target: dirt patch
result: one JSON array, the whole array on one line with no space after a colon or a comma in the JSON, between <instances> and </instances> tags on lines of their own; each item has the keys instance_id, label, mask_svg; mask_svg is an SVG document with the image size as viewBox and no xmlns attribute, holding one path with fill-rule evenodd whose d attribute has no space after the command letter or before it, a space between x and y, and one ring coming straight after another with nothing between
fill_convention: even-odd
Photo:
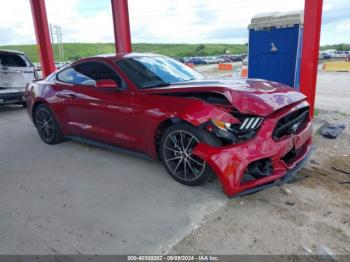
<instances>
[{"instance_id":1,"label":"dirt patch","mask_svg":"<svg viewBox=\"0 0 350 262\"><path fill-rule=\"evenodd\" d=\"M349 145L350 139L350 119L349 115L333 112L319 112L318 121L339 122L346 124L347 128L344 133L334 140L324 138L317 134L313 137L316 146L316 150L309 164L298 174L299 180L294 183L285 185L281 188L274 187L252 195L231 199L226 205L216 212L208 216L198 229L194 231L175 246L170 252L176 254L279 254L287 255L292 254L326 254L330 252L337 254L350 254L350 184L344 183L350 180L350 175L346 174L350 169Z\"/></svg>"}]
</instances>

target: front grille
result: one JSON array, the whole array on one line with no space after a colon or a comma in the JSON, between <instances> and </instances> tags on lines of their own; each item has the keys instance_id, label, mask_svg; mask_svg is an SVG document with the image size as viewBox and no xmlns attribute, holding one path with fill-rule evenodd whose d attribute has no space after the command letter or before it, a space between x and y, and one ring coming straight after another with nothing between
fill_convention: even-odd
<instances>
[{"instance_id":1,"label":"front grille","mask_svg":"<svg viewBox=\"0 0 350 262\"><path fill-rule=\"evenodd\" d=\"M306 123L309 118L309 107L304 107L289 114L280 119L277 124L274 130L273 134L273 138L276 139L280 139L286 135L295 134L299 132L304 128Z\"/></svg>"}]
</instances>

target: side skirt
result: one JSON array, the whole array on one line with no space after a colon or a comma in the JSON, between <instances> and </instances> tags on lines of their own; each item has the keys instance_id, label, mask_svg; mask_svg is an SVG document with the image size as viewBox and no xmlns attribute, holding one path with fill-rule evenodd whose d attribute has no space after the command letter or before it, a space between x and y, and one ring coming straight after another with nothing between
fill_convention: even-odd
<instances>
[{"instance_id":1,"label":"side skirt","mask_svg":"<svg viewBox=\"0 0 350 262\"><path fill-rule=\"evenodd\" d=\"M65 137L69 139L78 142L94 146L95 147L105 149L107 150L130 155L137 157L153 161L156 161L146 154L128 149L116 146L102 142L84 137L78 136L67 136Z\"/></svg>"}]
</instances>

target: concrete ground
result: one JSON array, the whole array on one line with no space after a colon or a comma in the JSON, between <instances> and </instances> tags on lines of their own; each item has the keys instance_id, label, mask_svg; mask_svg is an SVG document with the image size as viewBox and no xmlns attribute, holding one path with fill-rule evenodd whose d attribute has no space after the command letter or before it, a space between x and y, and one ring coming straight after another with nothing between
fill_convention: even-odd
<instances>
[{"instance_id":1,"label":"concrete ground","mask_svg":"<svg viewBox=\"0 0 350 262\"><path fill-rule=\"evenodd\" d=\"M316 108L327 110L337 111L350 113L350 72L327 72L319 71L318 76L317 82L316 97Z\"/></svg>"},{"instance_id":2,"label":"concrete ground","mask_svg":"<svg viewBox=\"0 0 350 262\"><path fill-rule=\"evenodd\" d=\"M296 203L294 209L288 204L281 210L274 209L278 201L284 205L287 200L278 195L279 189L272 189L259 193L258 198L245 197L234 200L228 200L216 181L201 187L186 187L171 179L160 164L128 155L107 151L69 141L59 145L51 146L45 144L41 141L23 109L15 106L0 107L0 254L149 254L173 252L181 253L192 252L228 253L233 250L235 239L228 236L245 237L242 248L235 251L247 252L258 242L262 243L259 250L273 252L278 249L267 249L265 236L271 236L265 232L276 234L276 230L283 230L285 224L289 224L288 233L293 234L294 226L300 226L309 214L290 220L286 217L292 216L299 205L305 208L304 213L315 207L300 202L305 195L303 189L292 189L297 194L291 198ZM347 92L350 83L349 75L321 73L318 82L318 97L316 103L319 108L347 110L350 97ZM245 232L243 228L260 223L259 218L251 214L263 212L265 224L262 230ZM204 226L214 222L210 219L233 222L215 227L203 234L197 234ZM328 226L325 233L333 237L340 232L337 225L330 229L333 217L327 215L326 222ZM327 191L321 191L317 189L307 194L308 200L317 197L325 198L333 195ZM283 239L275 238L287 247L280 250L285 253L303 250L288 248L289 244L287 234ZM347 245L349 231L346 223L342 227L341 235ZM342 218L350 214L339 211L343 206L329 208L333 214L340 214ZM341 245L337 251L345 253L349 250ZM315 238L319 237L314 227L310 227ZM313 244L312 239L305 242L307 246ZM280 226L272 230L274 221ZM323 209L321 200L316 208ZM215 232L216 229L226 233L222 235ZM276 220L268 220L272 213ZM221 241L226 244L219 250ZM350 206L346 201L345 211ZM335 199L329 199L333 206ZM193 242L199 239L207 242ZM240 213L235 218L230 215Z\"/></svg>"},{"instance_id":3,"label":"concrete ground","mask_svg":"<svg viewBox=\"0 0 350 262\"><path fill-rule=\"evenodd\" d=\"M227 199L216 184L209 184L203 187L186 187L173 180L158 163L131 156L89 147L75 142L66 142L60 145L50 146L41 141L23 109L14 106L0 108L0 250L0 254L149 254L166 252L169 247L191 232L204 216L222 206Z\"/></svg>"}]
</instances>

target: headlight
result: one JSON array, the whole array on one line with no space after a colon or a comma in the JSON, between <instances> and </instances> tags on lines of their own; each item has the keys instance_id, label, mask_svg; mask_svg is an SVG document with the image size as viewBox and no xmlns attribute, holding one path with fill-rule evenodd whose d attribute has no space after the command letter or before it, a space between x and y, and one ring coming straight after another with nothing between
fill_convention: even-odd
<instances>
[{"instance_id":1,"label":"headlight","mask_svg":"<svg viewBox=\"0 0 350 262\"><path fill-rule=\"evenodd\" d=\"M254 137L263 120L263 117L251 116L241 116L237 118L242 122L239 124L233 124L214 119L206 123L205 127L209 131L215 134L219 138L220 138L224 145L228 144L237 143L250 139Z\"/></svg>"},{"instance_id":2,"label":"headlight","mask_svg":"<svg viewBox=\"0 0 350 262\"><path fill-rule=\"evenodd\" d=\"M232 124L224 122L217 120L212 120L212 123L217 127L223 130L229 130L231 125Z\"/></svg>"},{"instance_id":3,"label":"headlight","mask_svg":"<svg viewBox=\"0 0 350 262\"><path fill-rule=\"evenodd\" d=\"M257 130L260 125L263 119L262 117L248 116L250 117L245 117L239 120L243 121L242 122L239 129L242 130Z\"/></svg>"}]
</instances>

